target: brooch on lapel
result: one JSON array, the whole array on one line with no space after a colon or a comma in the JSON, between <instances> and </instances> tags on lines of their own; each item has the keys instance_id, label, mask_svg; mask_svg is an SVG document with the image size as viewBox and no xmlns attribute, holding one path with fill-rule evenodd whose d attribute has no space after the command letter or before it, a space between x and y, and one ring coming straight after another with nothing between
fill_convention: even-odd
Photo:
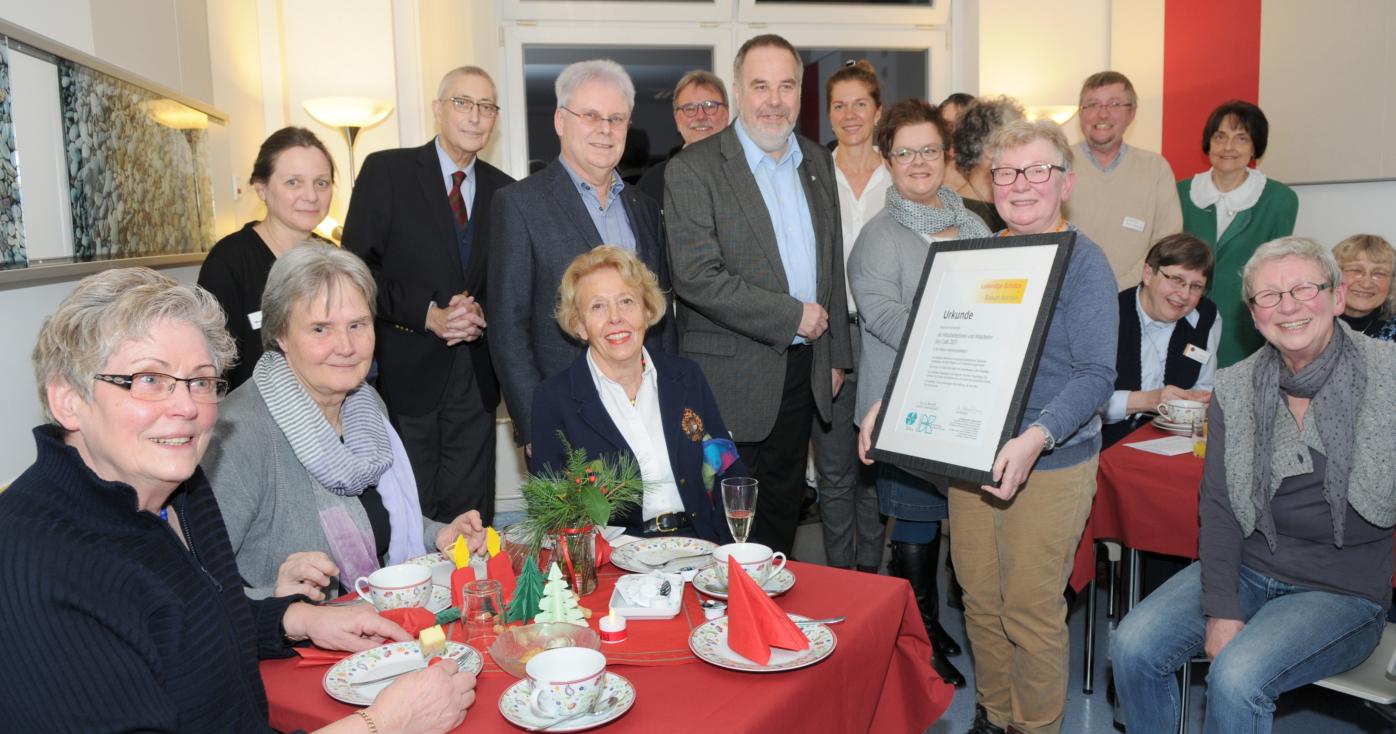
<instances>
[{"instance_id":1,"label":"brooch on lapel","mask_svg":"<svg viewBox=\"0 0 1396 734\"><path fill-rule=\"evenodd\" d=\"M701 442L704 438L704 425L700 416L690 408L685 408L681 418L681 425L684 435L689 439L695 442Z\"/></svg>"}]
</instances>

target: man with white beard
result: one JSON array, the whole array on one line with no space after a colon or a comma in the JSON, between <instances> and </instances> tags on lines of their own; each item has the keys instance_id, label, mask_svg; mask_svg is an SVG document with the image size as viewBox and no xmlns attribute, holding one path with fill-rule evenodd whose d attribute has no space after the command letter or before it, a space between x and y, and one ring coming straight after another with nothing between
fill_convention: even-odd
<instances>
[{"instance_id":1,"label":"man with white beard","mask_svg":"<svg viewBox=\"0 0 1396 734\"><path fill-rule=\"evenodd\" d=\"M825 148L793 132L798 117L803 65L794 47L778 35L760 35L744 43L735 57L733 95L739 114L736 122L720 133L690 146L667 164L664 208L682 354L701 365L743 459L759 483L759 504L750 538L790 555L800 511L812 418L831 421L831 404L852 364L838 205L832 158Z\"/></svg>"}]
</instances>

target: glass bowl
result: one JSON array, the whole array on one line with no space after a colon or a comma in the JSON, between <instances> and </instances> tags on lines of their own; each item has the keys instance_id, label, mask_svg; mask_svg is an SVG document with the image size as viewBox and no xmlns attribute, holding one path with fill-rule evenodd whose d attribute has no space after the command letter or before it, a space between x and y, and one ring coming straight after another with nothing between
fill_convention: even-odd
<instances>
[{"instance_id":1,"label":"glass bowl","mask_svg":"<svg viewBox=\"0 0 1396 734\"><path fill-rule=\"evenodd\" d=\"M533 656L545 650L568 647L582 647L600 651L600 639L597 633L588 627L569 623L539 623L504 629L489 648L490 656L500 668L517 678L526 677L525 666Z\"/></svg>"}]
</instances>

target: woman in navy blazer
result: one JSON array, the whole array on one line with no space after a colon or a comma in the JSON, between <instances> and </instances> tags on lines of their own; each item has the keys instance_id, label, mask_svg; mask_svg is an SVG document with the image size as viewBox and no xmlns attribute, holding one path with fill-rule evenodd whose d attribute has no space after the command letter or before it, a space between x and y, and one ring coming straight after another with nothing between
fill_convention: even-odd
<instances>
[{"instance_id":1,"label":"woman in navy blazer","mask_svg":"<svg viewBox=\"0 0 1396 734\"><path fill-rule=\"evenodd\" d=\"M746 468L737 455L710 388L698 365L684 358L644 349L644 331L662 318L666 302L653 273L630 252L611 246L601 246L575 258L561 280L556 319L565 331L589 346L569 367L538 384L532 402L533 452L528 465L532 472L565 468L566 454L562 438L591 457L629 455L635 459L648 486L642 504L611 523L625 526L629 534L645 536L686 535L724 544L733 541L725 521L719 484L722 477L746 475ZM704 479L705 453L709 460L711 482Z\"/></svg>"}]
</instances>

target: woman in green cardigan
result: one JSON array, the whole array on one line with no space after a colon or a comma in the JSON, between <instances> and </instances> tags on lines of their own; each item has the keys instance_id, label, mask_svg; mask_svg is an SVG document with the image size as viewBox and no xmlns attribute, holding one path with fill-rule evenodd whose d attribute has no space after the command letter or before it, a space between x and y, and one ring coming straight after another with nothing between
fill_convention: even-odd
<instances>
[{"instance_id":1,"label":"woman in green cardigan","mask_svg":"<svg viewBox=\"0 0 1396 734\"><path fill-rule=\"evenodd\" d=\"M1269 126L1263 111L1248 102L1235 100L1222 104L1211 113L1203 131L1202 148L1212 164L1211 169L1177 183L1185 230L1212 245L1217 262L1210 295L1227 325L1219 346L1218 365L1224 368L1250 355L1265 342L1253 324L1242 294L1241 267L1261 244L1293 234L1299 204L1294 191L1248 166L1265 154Z\"/></svg>"}]
</instances>

